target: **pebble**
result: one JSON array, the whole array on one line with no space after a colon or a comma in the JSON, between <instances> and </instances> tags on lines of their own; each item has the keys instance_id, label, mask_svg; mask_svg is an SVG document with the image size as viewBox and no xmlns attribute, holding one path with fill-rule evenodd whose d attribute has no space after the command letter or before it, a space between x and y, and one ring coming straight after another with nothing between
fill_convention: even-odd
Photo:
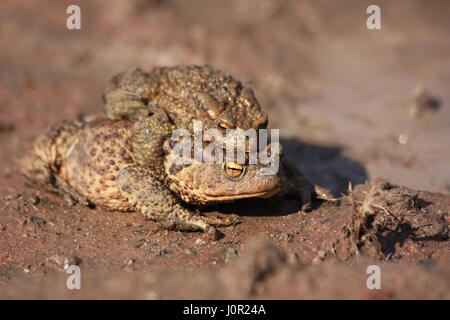
<instances>
[{"instance_id":1,"label":"pebble","mask_svg":"<svg viewBox=\"0 0 450 320\"><path fill-rule=\"evenodd\" d=\"M228 247L224 249L223 252L224 261L227 262L229 261L233 258L237 257L238 253L236 249L231 247Z\"/></svg>"},{"instance_id":2,"label":"pebble","mask_svg":"<svg viewBox=\"0 0 450 320\"><path fill-rule=\"evenodd\" d=\"M195 242L195 244L199 245L203 245L206 244L206 241L201 238L198 238Z\"/></svg>"},{"instance_id":3,"label":"pebble","mask_svg":"<svg viewBox=\"0 0 450 320\"><path fill-rule=\"evenodd\" d=\"M190 249L186 249L185 252L187 255L195 255L198 253L194 250Z\"/></svg>"}]
</instances>

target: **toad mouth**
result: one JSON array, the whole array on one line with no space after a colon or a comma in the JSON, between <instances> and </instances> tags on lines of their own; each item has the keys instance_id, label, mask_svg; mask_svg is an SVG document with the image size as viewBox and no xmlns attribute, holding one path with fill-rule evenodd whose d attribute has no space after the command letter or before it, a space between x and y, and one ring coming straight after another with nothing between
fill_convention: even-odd
<instances>
[{"instance_id":1,"label":"toad mouth","mask_svg":"<svg viewBox=\"0 0 450 320\"><path fill-rule=\"evenodd\" d=\"M225 195L221 195L205 194L206 197L216 200L220 201L221 200L226 200L228 199L233 200L237 199L256 198L269 198L282 191L283 187L282 185L281 185L274 188L262 191L250 193L233 194Z\"/></svg>"}]
</instances>

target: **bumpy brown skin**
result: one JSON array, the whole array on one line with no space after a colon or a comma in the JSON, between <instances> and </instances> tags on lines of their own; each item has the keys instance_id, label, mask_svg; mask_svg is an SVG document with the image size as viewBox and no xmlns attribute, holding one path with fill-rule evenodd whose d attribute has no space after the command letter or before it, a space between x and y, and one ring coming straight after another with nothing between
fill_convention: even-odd
<instances>
[{"instance_id":1,"label":"bumpy brown skin","mask_svg":"<svg viewBox=\"0 0 450 320\"><path fill-rule=\"evenodd\" d=\"M201 205L253 197L269 197L282 190L286 182L283 168L276 175L266 176L259 174L260 164L247 166L242 177L230 179L220 164L194 163L180 166L174 162L173 144L170 138L174 129L184 128L192 131L193 120L202 120L203 129L218 128L225 133L226 128L257 129L267 127L267 115L262 111L252 91L228 75L207 66L190 66L186 67L157 68L148 73L135 69L117 75L105 92L104 97L106 112L109 119L98 117L59 124L50 129L36 140L32 150L23 161L23 172L30 182L60 194L66 198L87 204L91 203L111 210L139 210L151 219L182 230L202 230L216 235L215 226L226 226L235 224L237 220L229 218L223 219L202 216L199 211L186 208L185 203ZM310 185L299 173L288 181L301 198L304 209L309 205L311 193ZM222 142L225 149L228 144L226 136Z\"/></svg>"},{"instance_id":2,"label":"bumpy brown skin","mask_svg":"<svg viewBox=\"0 0 450 320\"><path fill-rule=\"evenodd\" d=\"M184 66L156 68L149 72L144 72L139 69L132 69L115 76L103 94L106 113L111 119L134 118L144 117L150 113L164 113L177 128L185 128L192 131L193 120L202 120L204 129L217 128L225 133L226 129L241 129L246 130L251 128L258 129L267 127L268 121L267 114L263 112L251 89L243 86L240 82L225 73L206 65L207 66ZM222 145L227 146L226 139Z\"/></svg>"},{"instance_id":3,"label":"bumpy brown skin","mask_svg":"<svg viewBox=\"0 0 450 320\"><path fill-rule=\"evenodd\" d=\"M112 120L103 118L65 122L50 129L43 135L37 138L32 150L23 161L23 172L30 182L70 197L78 201L88 202L112 210L138 210L151 219L162 222L166 227L173 227L183 230L202 230L216 236L216 231L213 226L228 226L236 223L236 219L230 218L222 219L202 216L199 211L186 208L184 203L206 204L213 202L232 201L238 199L252 197L269 197L283 189L285 181L282 170L278 175L268 176L261 176L257 174L258 165L249 166L248 173L239 180L227 178L219 164L194 163L179 170L171 171L174 159L170 143L165 143L165 150L162 141L168 132L174 129L173 125L165 122L158 114L138 120ZM188 192L184 192L182 186L193 186ZM211 181L211 184L199 184L198 181ZM209 198L212 193L216 198Z\"/></svg>"},{"instance_id":4,"label":"bumpy brown skin","mask_svg":"<svg viewBox=\"0 0 450 320\"><path fill-rule=\"evenodd\" d=\"M287 179L283 167L274 175L265 175L261 173L261 169L265 169L270 166L259 163L254 165L245 165L244 170L240 176L234 177L227 176L222 164L218 164L214 163L214 156L203 153L203 161L199 162L194 158L190 159L188 164L181 164L177 161L177 153L173 151L178 143L171 143L172 149L165 157L164 168L167 179L167 184L171 190L175 192L180 198L187 202L198 205L206 205L214 203L220 203L233 201L237 199L252 198L268 198L280 192L287 184ZM270 150L267 152L275 157L282 157L282 152L281 145L279 151L275 152ZM271 144L267 148L271 148Z\"/></svg>"}]
</instances>

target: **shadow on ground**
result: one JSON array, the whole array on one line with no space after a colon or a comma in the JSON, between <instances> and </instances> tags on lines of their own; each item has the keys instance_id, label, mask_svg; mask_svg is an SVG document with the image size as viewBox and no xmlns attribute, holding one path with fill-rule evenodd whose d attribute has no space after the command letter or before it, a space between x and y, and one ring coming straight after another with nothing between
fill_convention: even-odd
<instances>
[{"instance_id":1,"label":"shadow on ground","mask_svg":"<svg viewBox=\"0 0 450 320\"><path fill-rule=\"evenodd\" d=\"M349 158L342 154L342 148L335 146L324 146L306 143L296 139L282 139L281 142L289 162L302 171L311 183L329 189L336 197L347 193L349 181L353 185L362 184L369 178L366 170L361 164L354 160ZM290 197L283 196L272 199L247 199L227 204L214 205L207 207L205 211L217 211L221 213L232 214L238 214L244 212L243 216L284 216L297 213L301 204L298 200ZM315 209L319 205L318 201L314 201L313 206Z\"/></svg>"},{"instance_id":2,"label":"shadow on ground","mask_svg":"<svg viewBox=\"0 0 450 320\"><path fill-rule=\"evenodd\" d=\"M312 183L330 190L334 196L339 196L343 193L347 193L349 181L354 185L364 183L368 178L368 174L363 165L356 161L343 155L341 146L331 146L317 145L304 142L297 139L280 139L287 159L303 172L303 173Z\"/></svg>"}]
</instances>

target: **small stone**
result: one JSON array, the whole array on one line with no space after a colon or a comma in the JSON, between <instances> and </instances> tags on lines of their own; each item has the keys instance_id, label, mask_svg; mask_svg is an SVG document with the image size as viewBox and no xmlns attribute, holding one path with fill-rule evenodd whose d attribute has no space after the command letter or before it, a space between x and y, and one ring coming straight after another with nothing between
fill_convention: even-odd
<instances>
[{"instance_id":1,"label":"small stone","mask_svg":"<svg viewBox=\"0 0 450 320\"><path fill-rule=\"evenodd\" d=\"M195 242L195 244L199 245L203 245L206 244L206 241L201 238L198 238Z\"/></svg>"},{"instance_id":2,"label":"small stone","mask_svg":"<svg viewBox=\"0 0 450 320\"><path fill-rule=\"evenodd\" d=\"M36 226L43 227L46 223L47 222L43 219L39 217L35 216L32 216L23 221L22 226L25 227L28 225L33 224L38 225Z\"/></svg>"},{"instance_id":3,"label":"small stone","mask_svg":"<svg viewBox=\"0 0 450 320\"><path fill-rule=\"evenodd\" d=\"M168 250L164 249L163 249L159 251L157 255L160 256L166 255L170 252Z\"/></svg>"},{"instance_id":4,"label":"small stone","mask_svg":"<svg viewBox=\"0 0 450 320\"><path fill-rule=\"evenodd\" d=\"M36 195L31 196L31 200L30 198L32 204L35 205L39 204L41 201L40 197Z\"/></svg>"},{"instance_id":5,"label":"small stone","mask_svg":"<svg viewBox=\"0 0 450 320\"><path fill-rule=\"evenodd\" d=\"M403 145L406 145L407 144L409 139L408 135L404 134L401 134L398 139L399 143Z\"/></svg>"},{"instance_id":6,"label":"small stone","mask_svg":"<svg viewBox=\"0 0 450 320\"><path fill-rule=\"evenodd\" d=\"M71 256L67 257L59 255L54 255L48 258L48 260L52 262L62 269L65 269L72 265L76 265L78 266L82 263L82 259L76 256Z\"/></svg>"},{"instance_id":7,"label":"small stone","mask_svg":"<svg viewBox=\"0 0 450 320\"><path fill-rule=\"evenodd\" d=\"M186 249L185 252L187 255L195 255L198 253L194 250L190 249Z\"/></svg>"},{"instance_id":8,"label":"small stone","mask_svg":"<svg viewBox=\"0 0 450 320\"><path fill-rule=\"evenodd\" d=\"M227 262L236 257L237 257L238 253L236 249L231 247L228 247L224 249L223 252L224 261Z\"/></svg>"},{"instance_id":9,"label":"small stone","mask_svg":"<svg viewBox=\"0 0 450 320\"><path fill-rule=\"evenodd\" d=\"M286 261L288 264L295 265L298 263L299 259L298 254L294 252L289 252L286 257Z\"/></svg>"}]
</instances>

